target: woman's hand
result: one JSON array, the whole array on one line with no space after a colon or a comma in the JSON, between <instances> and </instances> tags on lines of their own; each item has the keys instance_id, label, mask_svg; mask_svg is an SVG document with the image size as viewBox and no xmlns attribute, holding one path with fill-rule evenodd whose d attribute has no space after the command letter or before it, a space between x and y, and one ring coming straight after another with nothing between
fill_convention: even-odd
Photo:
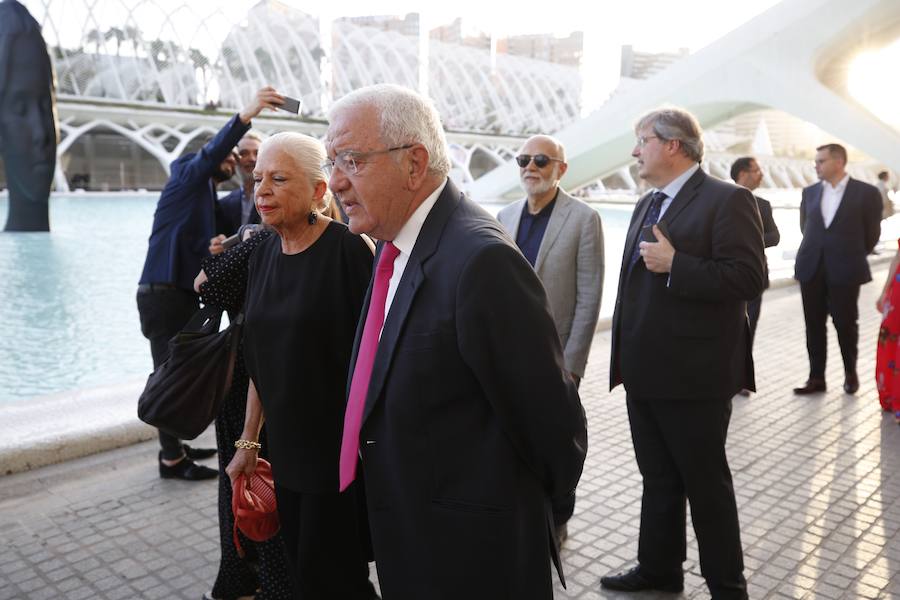
<instances>
[{"instance_id":1,"label":"woman's hand","mask_svg":"<svg viewBox=\"0 0 900 600\"><path fill-rule=\"evenodd\" d=\"M256 450L238 448L233 458L225 470L232 483L238 475L242 473L246 475L252 474L257 468L258 455Z\"/></svg>"},{"instance_id":2,"label":"woman's hand","mask_svg":"<svg viewBox=\"0 0 900 600\"><path fill-rule=\"evenodd\" d=\"M200 293L200 288L208 279L207 275L202 268L198 275L195 277L193 287L196 293Z\"/></svg>"}]
</instances>

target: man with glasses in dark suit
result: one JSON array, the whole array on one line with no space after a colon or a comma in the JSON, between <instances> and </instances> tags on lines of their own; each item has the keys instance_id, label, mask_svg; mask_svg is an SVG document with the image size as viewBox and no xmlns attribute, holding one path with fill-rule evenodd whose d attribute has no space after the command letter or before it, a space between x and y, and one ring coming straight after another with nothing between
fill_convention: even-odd
<instances>
[{"instance_id":1,"label":"man with glasses in dark suit","mask_svg":"<svg viewBox=\"0 0 900 600\"><path fill-rule=\"evenodd\" d=\"M700 568L714 599L746 599L747 595L736 501L725 449L733 397L741 388L755 389L746 303L760 295L764 284L764 253L762 227L755 201L748 190L709 176L699 167L703 157L702 131L694 116L679 108L661 108L644 115L635 126L637 141L633 151L640 177L656 188L637 202L628 230L613 321L610 375L610 389L623 382L636 459L643 480L638 565L626 572L601 578L602 587L622 591L658 590L677 593L683 589L682 563L686 558L686 500L689 504L700 553Z\"/></svg>"}]
</instances>

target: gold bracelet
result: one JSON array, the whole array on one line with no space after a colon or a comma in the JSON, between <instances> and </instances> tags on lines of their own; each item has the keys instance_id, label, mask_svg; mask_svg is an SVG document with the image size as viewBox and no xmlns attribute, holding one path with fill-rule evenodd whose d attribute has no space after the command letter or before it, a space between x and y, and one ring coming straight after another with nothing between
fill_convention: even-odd
<instances>
[{"instance_id":1,"label":"gold bracelet","mask_svg":"<svg viewBox=\"0 0 900 600\"><path fill-rule=\"evenodd\" d=\"M240 449L257 450L261 449L261 444L258 442L242 439L235 440L234 447Z\"/></svg>"}]
</instances>

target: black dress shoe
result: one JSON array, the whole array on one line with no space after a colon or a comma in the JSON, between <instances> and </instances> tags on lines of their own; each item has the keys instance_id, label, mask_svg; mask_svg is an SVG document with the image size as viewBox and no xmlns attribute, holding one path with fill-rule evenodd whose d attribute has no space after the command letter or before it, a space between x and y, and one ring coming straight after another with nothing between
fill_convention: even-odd
<instances>
[{"instance_id":1,"label":"black dress shoe","mask_svg":"<svg viewBox=\"0 0 900 600\"><path fill-rule=\"evenodd\" d=\"M218 477L218 471L205 466L194 463L192 459L187 456L177 463L171 466L165 465L162 461L162 456L160 451L159 462L159 473L161 478L168 479L172 478L193 481L212 479Z\"/></svg>"},{"instance_id":2,"label":"black dress shoe","mask_svg":"<svg viewBox=\"0 0 900 600\"><path fill-rule=\"evenodd\" d=\"M611 590L633 592L647 590L653 590L677 593L683 591L683 575L664 577L649 574L638 565L626 572L615 575L605 576L600 579L601 586Z\"/></svg>"},{"instance_id":3,"label":"black dress shoe","mask_svg":"<svg viewBox=\"0 0 900 600\"><path fill-rule=\"evenodd\" d=\"M854 394L858 391L859 387L859 380L857 374L854 372L847 372L845 375L845 380L843 386L843 388L846 394Z\"/></svg>"},{"instance_id":4,"label":"black dress shoe","mask_svg":"<svg viewBox=\"0 0 900 600\"><path fill-rule=\"evenodd\" d=\"M793 393L799 395L805 395L824 392L826 391L826 384L824 379L809 378L803 387L798 387L793 389Z\"/></svg>"},{"instance_id":5,"label":"black dress shoe","mask_svg":"<svg viewBox=\"0 0 900 600\"><path fill-rule=\"evenodd\" d=\"M184 442L183 447L186 457L192 460L201 460L210 458L216 455L218 449L212 448L193 448Z\"/></svg>"}]
</instances>

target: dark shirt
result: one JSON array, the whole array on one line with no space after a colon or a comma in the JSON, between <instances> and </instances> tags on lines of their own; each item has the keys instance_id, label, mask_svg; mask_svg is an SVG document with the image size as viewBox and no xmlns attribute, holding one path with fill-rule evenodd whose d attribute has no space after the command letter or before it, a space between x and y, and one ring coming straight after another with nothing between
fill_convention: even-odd
<instances>
[{"instance_id":1,"label":"dark shirt","mask_svg":"<svg viewBox=\"0 0 900 600\"><path fill-rule=\"evenodd\" d=\"M351 233L345 225L332 221L316 242L305 251L294 255L283 255L279 236L273 236L260 244L250 258L245 312L244 351L248 371L260 395L267 427L270 458L276 483L296 492L307 493L337 492L338 488L338 464L346 400L345 396L349 364L357 324L373 268L373 253L361 238Z\"/></svg>"},{"instance_id":2,"label":"dark shirt","mask_svg":"<svg viewBox=\"0 0 900 600\"><path fill-rule=\"evenodd\" d=\"M239 116L235 115L199 152L185 155L175 160L171 166L171 175L162 192L156 208L144 266L139 283L170 283L183 290L193 291L193 280L199 272L201 259L209 255L209 241L215 234L215 189L211 180L212 174L251 126L241 123Z\"/></svg>"},{"instance_id":3,"label":"dark shirt","mask_svg":"<svg viewBox=\"0 0 900 600\"><path fill-rule=\"evenodd\" d=\"M516 239L517 245L530 264L534 268L541 244L556 201L556 195L552 201L536 214L532 215L528 210L529 206L527 200L523 207Z\"/></svg>"}]
</instances>

